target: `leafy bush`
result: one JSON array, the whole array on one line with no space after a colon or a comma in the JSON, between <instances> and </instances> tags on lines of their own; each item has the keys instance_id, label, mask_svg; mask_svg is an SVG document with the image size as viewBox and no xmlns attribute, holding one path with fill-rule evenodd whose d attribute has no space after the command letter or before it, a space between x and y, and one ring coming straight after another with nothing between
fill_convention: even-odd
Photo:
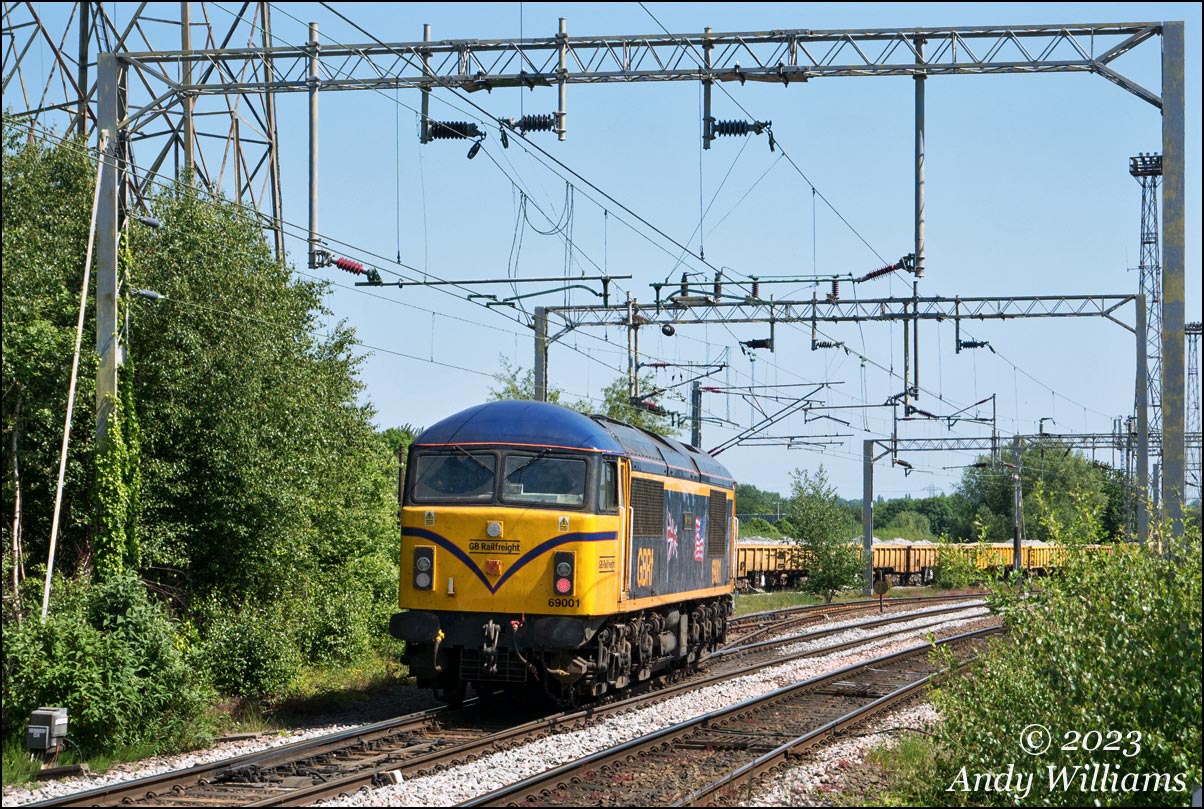
<instances>
[{"instance_id":1,"label":"leafy bush","mask_svg":"<svg viewBox=\"0 0 1204 809\"><path fill-rule=\"evenodd\" d=\"M977 562L980 552L979 546L974 545L951 543L943 539L939 544L937 555L937 563L934 569L933 582L934 586L945 589L964 589L989 577L988 571L979 568Z\"/></svg>"},{"instance_id":2,"label":"leafy bush","mask_svg":"<svg viewBox=\"0 0 1204 809\"><path fill-rule=\"evenodd\" d=\"M1010 632L975 664L970 676L953 678L933 695L943 720L937 731L937 766L924 801L1043 805L1142 805L1183 803L1188 795L1142 788L1143 778L1124 780L1125 774L1170 773L1172 788L1179 773L1188 787L1201 783L1201 542L1197 531L1176 560L1135 545L1116 545L1112 554L1070 550L1063 574L1043 581L1041 588L1000 589L996 598ZM1009 766L1035 773L1030 794L1021 801L1014 791L947 791L965 767L972 788L974 773L999 773ZM1062 750L1071 732L1122 733L1118 752ZM1023 730L1036 723L1048 727L1054 743L1040 755L1028 756L1019 748ZM1050 788L1050 767L1057 778L1085 765L1087 782ZM1106 764L1118 781L1091 788L1092 772L1103 772ZM1130 733L1142 734L1138 744Z\"/></svg>"},{"instance_id":3,"label":"leafy bush","mask_svg":"<svg viewBox=\"0 0 1204 809\"><path fill-rule=\"evenodd\" d=\"M5 625L4 642L3 714L5 735L19 732L32 710L41 706L62 706L68 710L70 739L85 752L137 745L160 751L185 749L206 743L210 734L205 713L213 695L175 645L175 626L160 605L150 600L140 581L126 573L101 584L56 580L55 597L45 624L34 615Z\"/></svg>"},{"instance_id":4,"label":"leafy bush","mask_svg":"<svg viewBox=\"0 0 1204 809\"><path fill-rule=\"evenodd\" d=\"M279 607L266 607L248 603L234 609L224 608L212 601L202 607L204 627L200 643L194 648L192 657L198 668L206 672L214 686L224 695L257 699L262 699L283 694L301 665L294 634Z\"/></svg>"}]
</instances>

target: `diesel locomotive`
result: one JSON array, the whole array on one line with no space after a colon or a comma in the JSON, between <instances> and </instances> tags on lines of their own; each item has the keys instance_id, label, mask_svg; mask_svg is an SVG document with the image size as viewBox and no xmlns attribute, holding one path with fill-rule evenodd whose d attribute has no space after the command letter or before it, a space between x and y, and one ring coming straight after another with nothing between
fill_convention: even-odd
<instances>
[{"instance_id":1,"label":"diesel locomotive","mask_svg":"<svg viewBox=\"0 0 1204 809\"><path fill-rule=\"evenodd\" d=\"M693 446L600 415L589 416L557 405L528 401L497 401L466 409L426 429L411 445L402 483L400 609L389 623L392 635L406 642L404 659L421 687L431 687L452 703L463 700L469 683L482 697L534 689L563 703L584 700L693 663L724 641L734 593L735 482L721 463Z\"/></svg>"}]
</instances>

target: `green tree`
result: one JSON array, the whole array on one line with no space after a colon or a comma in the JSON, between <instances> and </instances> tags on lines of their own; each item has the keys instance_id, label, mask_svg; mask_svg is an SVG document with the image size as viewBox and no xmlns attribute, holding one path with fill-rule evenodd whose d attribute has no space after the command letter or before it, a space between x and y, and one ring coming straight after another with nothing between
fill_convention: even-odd
<instances>
[{"instance_id":1,"label":"green tree","mask_svg":"<svg viewBox=\"0 0 1204 809\"><path fill-rule=\"evenodd\" d=\"M2 250L4 258L2 351L4 484L3 488L5 583L11 589L14 572L44 566L47 556L71 365L83 277L95 164L82 141L68 141L53 150L27 139L27 129L12 126L6 118L3 137ZM90 558L93 519L94 445L94 412L96 355L89 347L89 335L95 334L95 321L90 307L86 316L60 522L56 569L72 572L79 560ZM17 561L10 549L15 545L23 546L23 558ZM17 603L16 592L5 598L6 608Z\"/></svg>"},{"instance_id":2,"label":"green tree","mask_svg":"<svg viewBox=\"0 0 1204 809\"><path fill-rule=\"evenodd\" d=\"M224 672L238 681L221 683L233 692L261 697L299 662L337 663L387 643L387 619L397 600L397 449L413 436L374 430L371 408L362 404L353 332L343 324L324 325L324 285L296 279L265 243L259 222L242 207L181 187L148 200L162 228L129 227L120 259L123 288L152 288L166 295L164 301L122 300L128 361L121 371L110 443L98 459L93 440L95 352L83 351L56 569L69 578L92 559L100 593L135 570L155 592L170 599L179 647L191 649L195 671ZM22 137L6 124L3 161L5 510L20 515L29 558L45 559L89 221L94 159L75 141L51 147ZM248 610L272 617L272 644L225 642L257 619ZM59 659L61 681L82 689L93 675L80 653ZM37 669L39 642L6 648L5 671ZM5 596L5 629L31 607ZM6 707L37 694L5 691ZM61 696L61 700L96 699L92 691ZM5 548L11 547L12 523L4 520ZM75 604L92 598L83 584ZM90 310L84 329L96 330Z\"/></svg>"},{"instance_id":3,"label":"green tree","mask_svg":"<svg viewBox=\"0 0 1204 809\"><path fill-rule=\"evenodd\" d=\"M1124 489L1114 474L1053 439L1027 444L1022 454L1021 483L1025 537L1049 542L1049 526L1074 520L1081 503L1100 513L1102 530L1109 536L1117 536L1122 527L1124 508ZM974 520L986 523L988 539L1001 542L1012 535L1013 509L1012 469L991 462L989 457L983 456L976 465L965 470L959 489L961 510L956 536L963 539L975 536ZM1042 500L1039 505L1035 493L1042 491Z\"/></svg>"},{"instance_id":4,"label":"green tree","mask_svg":"<svg viewBox=\"0 0 1204 809\"><path fill-rule=\"evenodd\" d=\"M1063 574L1043 580L1040 586L999 585L993 598L1009 632L977 657L966 676L950 676L933 695L943 721L936 727L936 764L925 772L916 805L1184 805L1191 795L1176 788L1145 788L1144 773L1180 774L1186 791L1201 781L1201 557L1198 531L1185 541L1180 559L1168 559L1135 544L1118 544L1108 553L1070 552ZM992 790L946 791L961 772L1000 772L1000 762L1020 761L1037 776L1028 795ZM1115 781L1089 790L1077 779L1051 789L1049 767L1057 779L1078 767L1115 772ZM1022 734L1036 725L1048 728L1054 743L1034 756L1021 753ZM1067 523L1058 529L1070 545L1086 542L1091 538ZM1089 736L1117 731L1123 744L1094 743ZM1065 743L1079 741L1080 749L1067 749Z\"/></svg>"},{"instance_id":5,"label":"green tree","mask_svg":"<svg viewBox=\"0 0 1204 809\"><path fill-rule=\"evenodd\" d=\"M673 415L662 415L651 412L630 402L628 382L627 377L618 377L603 390L603 415L664 436L677 436L678 430ZM641 378L640 389L652 390L651 381Z\"/></svg>"},{"instance_id":6,"label":"green tree","mask_svg":"<svg viewBox=\"0 0 1204 809\"><path fill-rule=\"evenodd\" d=\"M508 358L499 354L498 363L501 370L492 375L498 387L490 387L489 394L489 401L510 400L535 400L534 370L529 368L524 370L522 366L511 364ZM580 410L579 404L569 405L561 401L564 393L560 388L548 385L546 402L557 404L564 404Z\"/></svg>"},{"instance_id":7,"label":"green tree","mask_svg":"<svg viewBox=\"0 0 1204 809\"><path fill-rule=\"evenodd\" d=\"M890 521L883 526L883 533L888 534L892 537L898 537L914 541L930 540L932 535L928 518L915 511L908 510L898 512Z\"/></svg>"},{"instance_id":8,"label":"green tree","mask_svg":"<svg viewBox=\"0 0 1204 809\"><path fill-rule=\"evenodd\" d=\"M353 333L342 323L320 332L322 284L292 279L287 268L275 260L254 218L237 206L181 189L153 201L163 227L131 231L131 252L138 257L129 283L158 290L167 300L137 305L130 318L131 350L141 369L135 380L143 423L142 440L145 472L143 552L159 586L181 588L186 581L190 596L212 592L234 604L248 598L264 603L305 595L316 577L362 554L391 553L394 482L389 480L390 453L371 425L371 409L359 403L358 360L352 355Z\"/></svg>"},{"instance_id":9,"label":"green tree","mask_svg":"<svg viewBox=\"0 0 1204 809\"><path fill-rule=\"evenodd\" d=\"M862 568L861 551L849 541L853 533L853 524L844 505L829 482L824 469L821 465L814 475L797 469L792 475L792 495L788 508L788 519L797 532L795 540L803 550L808 563L808 576L802 586L804 590L821 596L830 603L835 594L844 588L855 586Z\"/></svg>"},{"instance_id":10,"label":"green tree","mask_svg":"<svg viewBox=\"0 0 1204 809\"><path fill-rule=\"evenodd\" d=\"M762 537L770 539L779 539L782 535L774 525L763 519L758 517L743 519L740 522L740 538L758 537Z\"/></svg>"},{"instance_id":11,"label":"green tree","mask_svg":"<svg viewBox=\"0 0 1204 809\"><path fill-rule=\"evenodd\" d=\"M736 515L779 515L784 512L787 498L776 492L762 490L754 485L745 483L738 483L736 487Z\"/></svg>"}]
</instances>

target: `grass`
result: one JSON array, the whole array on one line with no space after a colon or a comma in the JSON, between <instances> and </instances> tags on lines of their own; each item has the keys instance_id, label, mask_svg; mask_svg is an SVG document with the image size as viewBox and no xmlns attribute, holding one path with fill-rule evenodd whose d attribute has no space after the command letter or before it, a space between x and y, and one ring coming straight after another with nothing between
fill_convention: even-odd
<instances>
[{"instance_id":1,"label":"grass","mask_svg":"<svg viewBox=\"0 0 1204 809\"><path fill-rule=\"evenodd\" d=\"M809 594L793 591L778 591L765 593L737 594L735 598L735 615L741 615L758 612L822 603L822 599Z\"/></svg>"},{"instance_id":2,"label":"grass","mask_svg":"<svg viewBox=\"0 0 1204 809\"><path fill-rule=\"evenodd\" d=\"M926 736L909 734L901 737L896 745L874 749L867 757L867 763L880 768L891 786L876 794L870 803L876 806L928 806L930 801L923 796L932 790L931 778L934 771L935 753L931 739Z\"/></svg>"},{"instance_id":3,"label":"grass","mask_svg":"<svg viewBox=\"0 0 1204 809\"><path fill-rule=\"evenodd\" d=\"M43 765L39 762L31 760L22 731L5 739L3 746L3 785L7 787L35 782L35 777ZM91 772L104 772L117 763L140 760L153 755L158 752L148 745L141 746L126 746L82 759ZM59 756L54 766L63 766L81 763L81 754L68 743L67 747Z\"/></svg>"},{"instance_id":4,"label":"grass","mask_svg":"<svg viewBox=\"0 0 1204 809\"><path fill-rule=\"evenodd\" d=\"M4 739L3 750L3 785L7 786L24 783L32 779L39 768L38 764L30 760L30 755L25 746L23 736L14 736Z\"/></svg>"},{"instance_id":5,"label":"grass","mask_svg":"<svg viewBox=\"0 0 1204 809\"><path fill-rule=\"evenodd\" d=\"M289 691L268 713L268 720L290 724L299 719L348 709L367 696L389 690L409 680L409 670L398 661L398 655L391 652L374 655L350 665L315 666L303 668L291 685Z\"/></svg>"}]
</instances>

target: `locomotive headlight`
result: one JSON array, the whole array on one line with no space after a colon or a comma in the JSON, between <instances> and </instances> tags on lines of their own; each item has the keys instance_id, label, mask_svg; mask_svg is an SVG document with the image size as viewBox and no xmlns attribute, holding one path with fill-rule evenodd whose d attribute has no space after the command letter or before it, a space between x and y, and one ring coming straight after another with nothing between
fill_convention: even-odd
<instances>
[{"instance_id":1,"label":"locomotive headlight","mask_svg":"<svg viewBox=\"0 0 1204 809\"><path fill-rule=\"evenodd\" d=\"M414 548L414 566L413 585L416 590L432 590L433 580L434 546L419 546Z\"/></svg>"},{"instance_id":2,"label":"locomotive headlight","mask_svg":"<svg viewBox=\"0 0 1204 809\"><path fill-rule=\"evenodd\" d=\"M488 537L493 538L499 538L502 534L502 524L497 521L491 521L487 523L486 532Z\"/></svg>"},{"instance_id":3,"label":"locomotive headlight","mask_svg":"<svg viewBox=\"0 0 1204 809\"><path fill-rule=\"evenodd\" d=\"M566 561L562 561L556 565L556 575L562 578L566 578L570 576L572 571L572 565Z\"/></svg>"}]
</instances>

